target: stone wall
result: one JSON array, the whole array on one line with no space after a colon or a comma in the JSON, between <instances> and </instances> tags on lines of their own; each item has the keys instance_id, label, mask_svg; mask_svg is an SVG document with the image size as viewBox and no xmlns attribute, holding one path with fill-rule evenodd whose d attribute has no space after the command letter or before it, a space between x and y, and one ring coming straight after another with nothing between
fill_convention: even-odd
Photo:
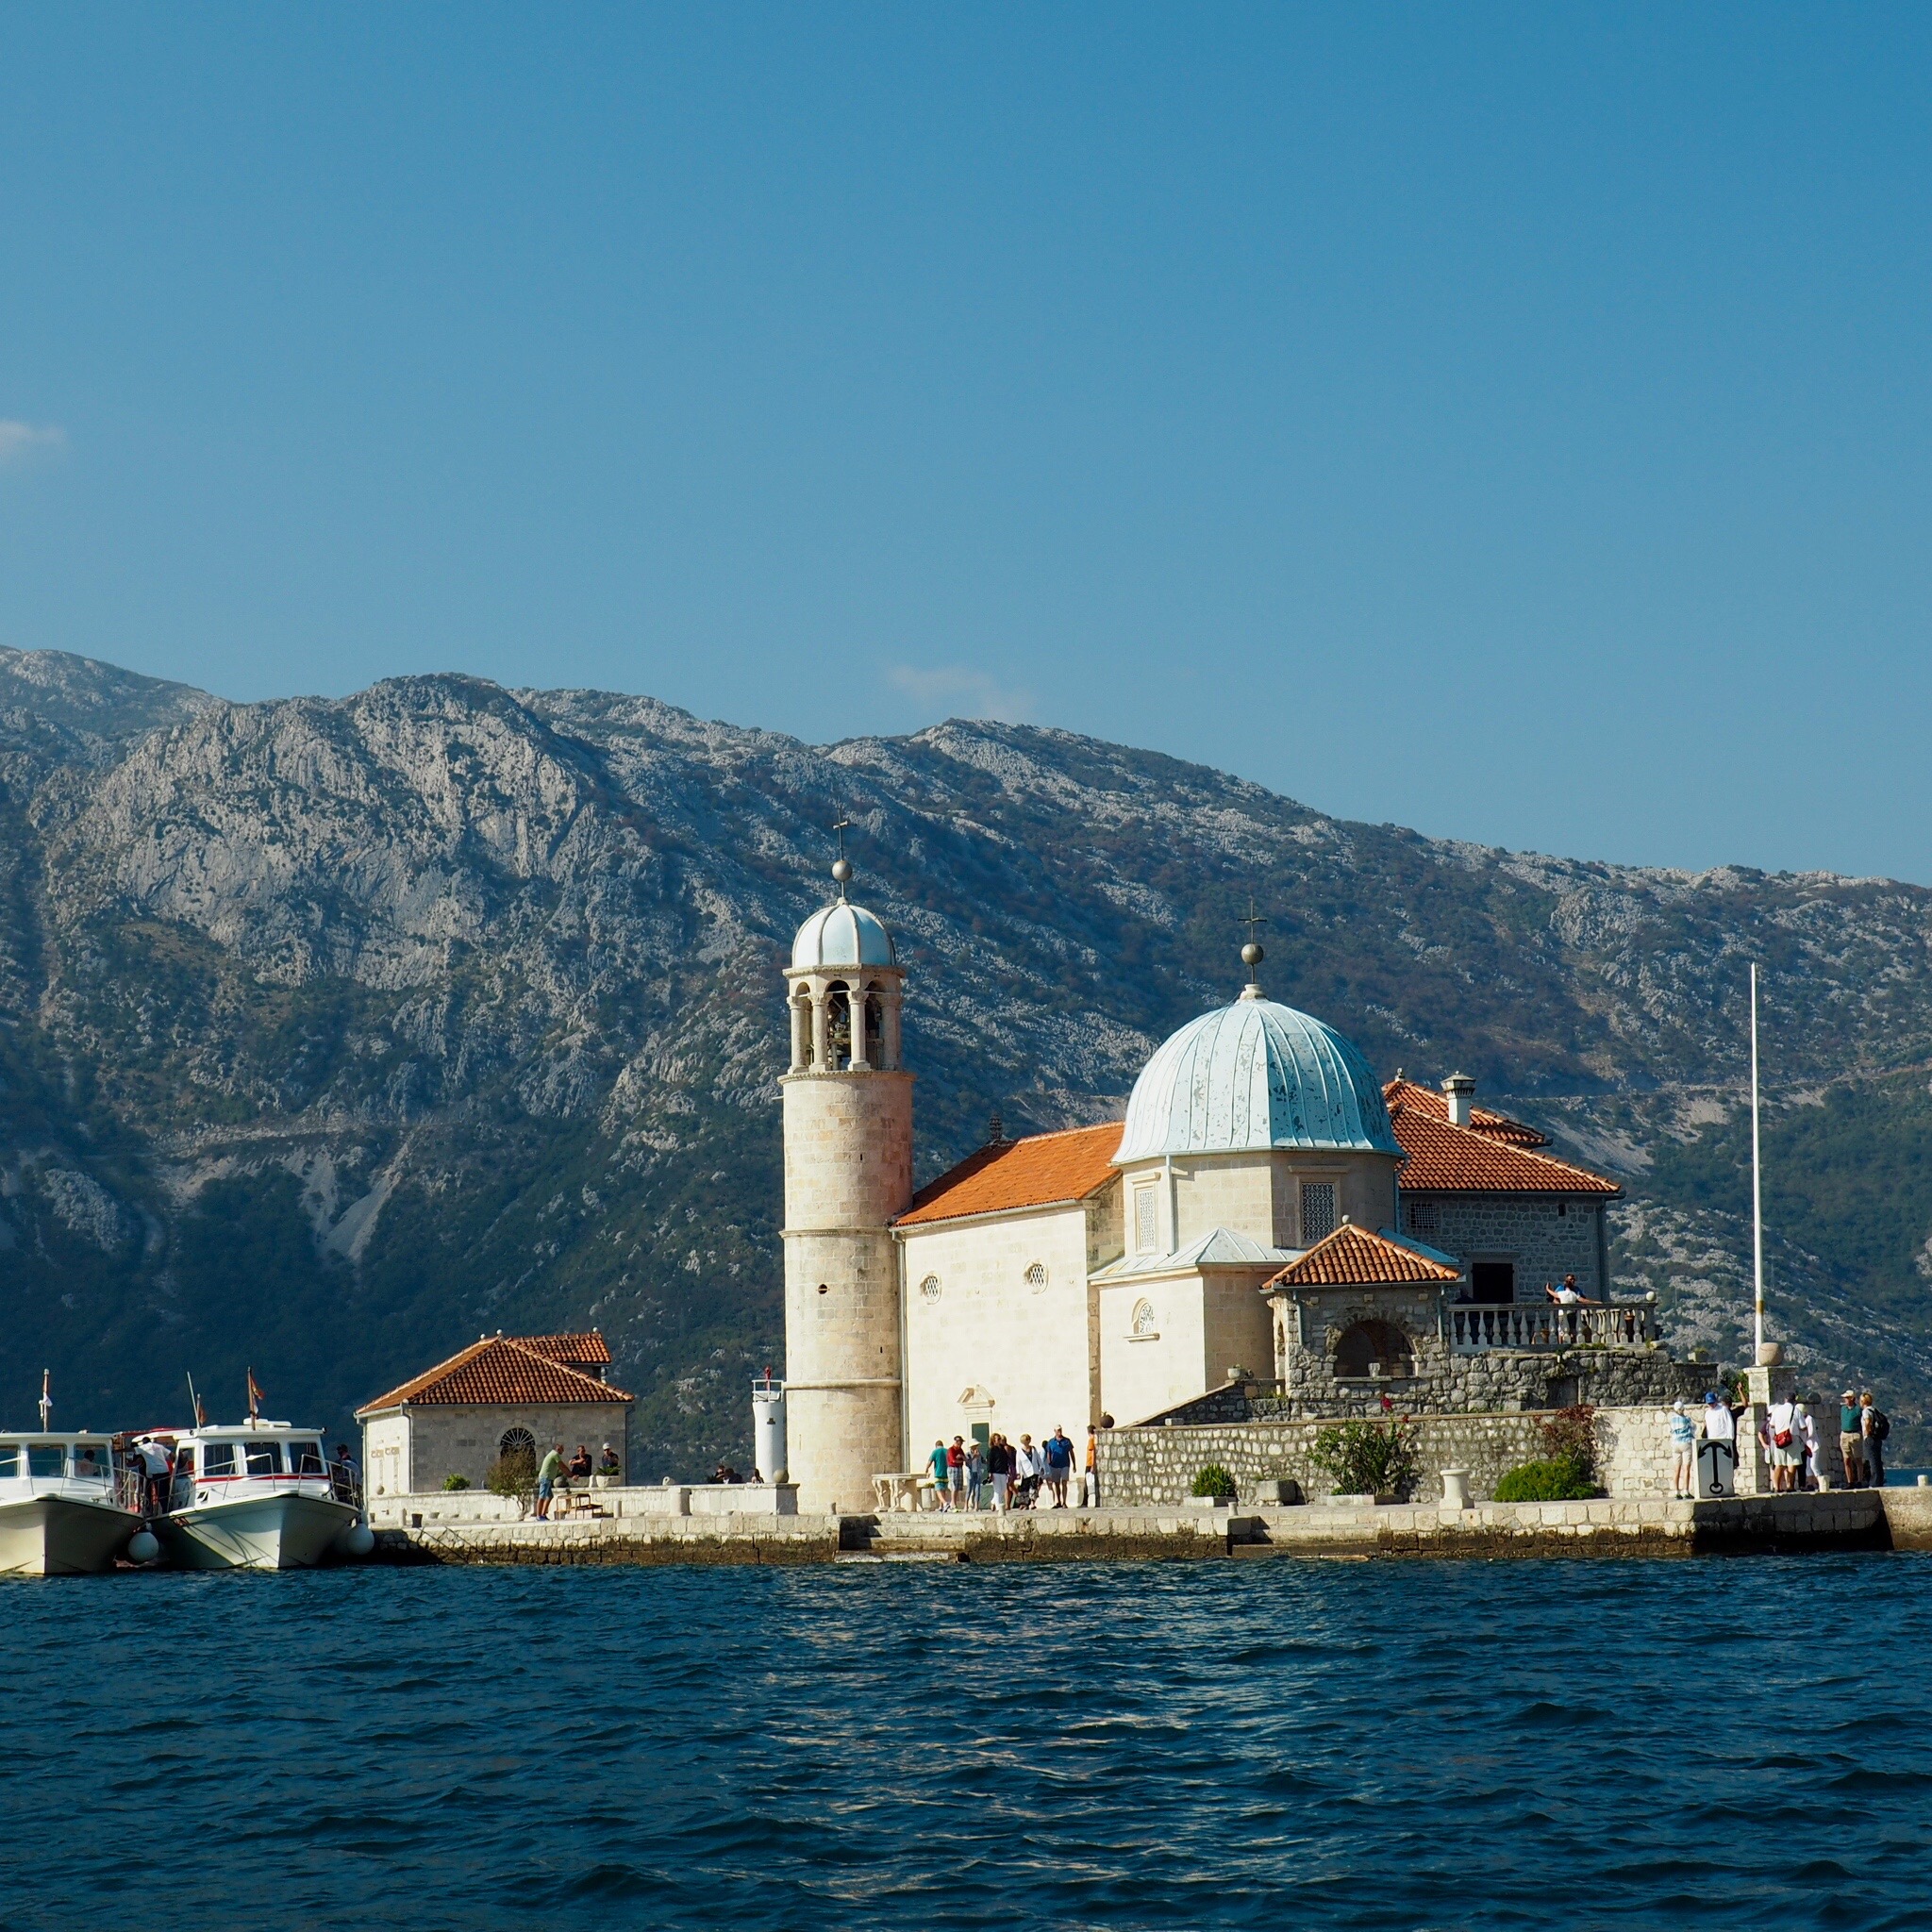
<instances>
[{"instance_id":1,"label":"stone wall","mask_svg":"<svg viewBox=\"0 0 1932 1932\"><path fill-rule=\"evenodd\" d=\"M1566 1274L1574 1274L1580 1292L1597 1300L1607 1293L1602 1272L1601 1204L1589 1198L1505 1195L1404 1194L1402 1231L1463 1260L1513 1260L1516 1270L1516 1299L1540 1302L1546 1283L1558 1284Z\"/></svg>"},{"instance_id":2,"label":"stone wall","mask_svg":"<svg viewBox=\"0 0 1932 1932\"><path fill-rule=\"evenodd\" d=\"M1101 1501L1106 1507L1169 1507L1185 1500L1201 1467L1216 1462L1235 1475L1241 1505L1253 1505L1259 1482L1291 1477L1311 1500L1332 1495L1335 1482L1312 1458L1323 1419L1279 1419L1175 1423L1101 1432L1098 1441ZM1472 1498L1488 1501L1506 1470L1547 1455L1543 1427L1547 1411L1418 1416L1411 1422L1423 1472L1415 1495L1423 1503L1441 1498L1441 1469L1456 1465L1469 1470ZM1613 1497L1670 1496L1672 1469L1666 1411L1644 1408L1597 1410L1595 1423L1599 1480ZM1224 1413L1234 1406L1224 1391L1214 1396Z\"/></svg>"}]
</instances>

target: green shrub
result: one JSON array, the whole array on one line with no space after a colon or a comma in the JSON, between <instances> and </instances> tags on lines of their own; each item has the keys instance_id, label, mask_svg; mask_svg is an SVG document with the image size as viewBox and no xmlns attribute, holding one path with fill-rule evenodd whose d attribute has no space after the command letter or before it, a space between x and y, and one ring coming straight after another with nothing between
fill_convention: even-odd
<instances>
[{"instance_id":1,"label":"green shrub","mask_svg":"<svg viewBox=\"0 0 1932 1932\"><path fill-rule=\"evenodd\" d=\"M1357 1421L1324 1426L1317 1435L1311 1459L1333 1478L1338 1492L1354 1494L1404 1493L1411 1491L1422 1474L1413 1427L1407 1420L1383 1422Z\"/></svg>"},{"instance_id":2,"label":"green shrub","mask_svg":"<svg viewBox=\"0 0 1932 1932\"><path fill-rule=\"evenodd\" d=\"M502 1496L528 1499L534 1497L536 1486L536 1460L533 1451L516 1450L496 1458L486 1475L486 1486L491 1492Z\"/></svg>"},{"instance_id":3,"label":"green shrub","mask_svg":"<svg viewBox=\"0 0 1932 1932\"><path fill-rule=\"evenodd\" d=\"M458 1474L453 1473L446 1475L442 1483L442 1489L446 1491L459 1491L469 1490L472 1486L468 1477Z\"/></svg>"},{"instance_id":4,"label":"green shrub","mask_svg":"<svg viewBox=\"0 0 1932 1932\"><path fill-rule=\"evenodd\" d=\"M1201 1469L1193 1480L1191 1494L1196 1497L1209 1497L1232 1500L1238 1492L1235 1478L1226 1468L1218 1464L1208 1464Z\"/></svg>"},{"instance_id":5,"label":"green shrub","mask_svg":"<svg viewBox=\"0 0 1932 1932\"><path fill-rule=\"evenodd\" d=\"M1557 1410L1541 1424L1547 1460L1575 1462L1585 1478L1594 1477L1594 1407L1580 1404Z\"/></svg>"},{"instance_id":6,"label":"green shrub","mask_svg":"<svg viewBox=\"0 0 1932 1932\"><path fill-rule=\"evenodd\" d=\"M1579 1500L1595 1495L1595 1486L1589 1469L1575 1457L1567 1456L1524 1463L1507 1472L1496 1486L1495 1500L1505 1502Z\"/></svg>"}]
</instances>

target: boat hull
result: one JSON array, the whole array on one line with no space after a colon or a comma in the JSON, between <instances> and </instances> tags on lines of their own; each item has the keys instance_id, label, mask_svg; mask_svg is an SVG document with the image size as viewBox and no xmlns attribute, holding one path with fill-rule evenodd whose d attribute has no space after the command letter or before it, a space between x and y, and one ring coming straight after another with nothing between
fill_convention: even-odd
<instances>
[{"instance_id":1,"label":"boat hull","mask_svg":"<svg viewBox=\"0 0 1932 1932\"><path fill-rule=\"evenodd\" d=\"M325 1497L277 1494L192 1507L165 1515L155 1525L169 1557L183 1568L281 1570L310 1567L319 1562L339 1535L360 1519L355 1507Z\"/></svg>"},{"instance_id":2,"label":"boat hull","mask_svg":"<svg viewBox=\"0 0 1932 1932\"><path fill-rule=\"evenodd\" d=\"M49 1495L0 1503L0 1575L46 1575L92 1574L108 1570L141 1525L141 1517L111 1506Z\"/></svg>"}]
</instances>

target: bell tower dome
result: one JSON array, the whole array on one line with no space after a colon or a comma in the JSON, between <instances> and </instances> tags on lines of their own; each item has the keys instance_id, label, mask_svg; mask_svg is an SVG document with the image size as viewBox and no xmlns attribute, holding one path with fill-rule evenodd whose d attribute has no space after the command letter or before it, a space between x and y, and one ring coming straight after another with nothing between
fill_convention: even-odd
<instances>
[{"instance_id":1,"label":"bell tower dome","mask_svg":"<svg viewBox=\"0 0 1932 1932\"><path fill-rule=\"evenodd\" d=\"M842 854L832 869L840 896L807 920L796 936L786 977L791 1054L784 1077L786 1386L789 1474L799 1487L802 1510L869 1509L874 1474L900 1470L904 1459L899 1263L891 1221L909 1205L912 1192L912 1078L901 1062L903 974L891 935L874 914L848 901L852 866Z\"/></svg>"}]
</instances>

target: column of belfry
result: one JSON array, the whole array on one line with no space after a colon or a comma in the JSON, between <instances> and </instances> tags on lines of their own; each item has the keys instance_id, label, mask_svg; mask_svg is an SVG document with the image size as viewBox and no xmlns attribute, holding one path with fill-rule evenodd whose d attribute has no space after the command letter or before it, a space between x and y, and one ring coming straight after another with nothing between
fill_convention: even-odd
<instances>
[{"instance_id":1,"label":"column of belfry","mask_svg":"<svg viewBox=\"0 0 1932 1932\"><path fill-rule=\"evenodd\" d=\"M876 917L845 898L852 867L841 856L833 870L841 896L801 927L787 973L792 1061L782 1080L785 1166L786 1424L789 1475L798 1486L802 1511L858 1510L872 1507L874 1474L900 1470L904 1459L899 1257L891 1223L911 1202L912 1077L900 1064L900 1011L905 980L889 934Z\"/></svg>"}]
</instances>

